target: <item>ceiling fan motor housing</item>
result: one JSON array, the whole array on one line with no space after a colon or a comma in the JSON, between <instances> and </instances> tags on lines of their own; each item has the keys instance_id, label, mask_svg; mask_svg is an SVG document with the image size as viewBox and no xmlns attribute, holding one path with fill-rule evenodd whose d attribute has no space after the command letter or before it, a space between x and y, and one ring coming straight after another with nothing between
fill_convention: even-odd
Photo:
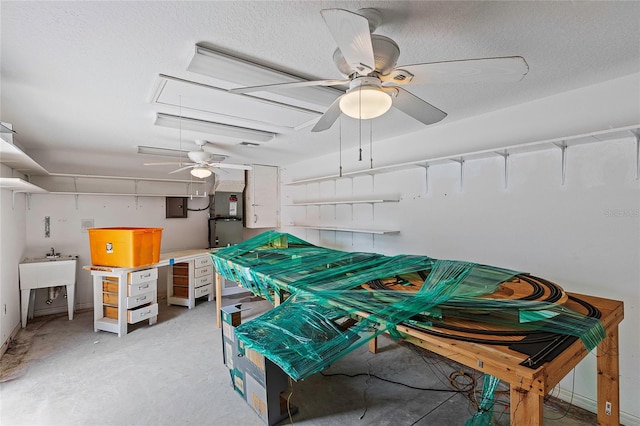
<instances>
[{"instance_id":1,"label":"ceiling fan motor housing","mask_svg":"<svg viewBox=\"0 0 640 426\"><path fill-rule=\"evenodd\" d=\"M390 38L382 35L372 34L371 39L374 54L375 66L375 72L381 75L387 75L395 68L400 52L398 45ZM334 51L333 58L334 62L340 73L346 77L351 77L355 72L348 64L339 48Z\"/></svg>"},{"instance_id":2,"label":"ceiling fan motor housing","mask_svg":"<svg viewBox=\"0 0 640 426\"><path fill-rule=\"evenodd\" d=\"M210 161L213 156L212 154L204 151L192 151L188 153L188 155L189 159L195 163L205 163L209 161Z\"/></svg>"}]
</instances>

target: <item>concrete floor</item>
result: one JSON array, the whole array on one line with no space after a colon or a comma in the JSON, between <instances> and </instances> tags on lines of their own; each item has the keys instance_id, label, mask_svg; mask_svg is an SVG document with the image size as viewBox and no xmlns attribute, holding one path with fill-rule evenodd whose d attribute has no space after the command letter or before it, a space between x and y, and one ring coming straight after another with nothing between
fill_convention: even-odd
<instances>
[{"instance_id":1,"label":"concrete floor","mask_svg":"<svg viewBox=\"0 0 640 426\"><path fill-rule=\"evenodd\" d=\"M264 425L262 421L231 387L229 374L222 361L220 329L215 327L215 303L202 301L193 309L166 305L162 299L158 324L150 326L145 322L129 327L129 334L120 338L111 333L93 331L93 311L77 312L73 321L68 321L65 314L37 318L18 334L16 341L0 361L0 425L19 425ZM466 394L451 392L449 375L465 369L436 356L399 343L387 337L380 337L378 355L369 353L365 345L341 359L322 373L300 382L293 383L290 401L299 411L281 424L314 425L463 425L475 412ZM552 399L545 406L545 425L575 425L596 424L595 415ZM269 309L268 302L244 294L223 299L223 305L239 303L252 310L243 312L243 322ZM494 424L509 424L508 395L498 392L498 401L494 408ZM373 375L418 387L440 389L445 391L418 390L375 379ZM482 378L468 369L464 380ZM347 374L366 373L358 377L327 376L342 373Z\"/></svg>"}]
</instances>

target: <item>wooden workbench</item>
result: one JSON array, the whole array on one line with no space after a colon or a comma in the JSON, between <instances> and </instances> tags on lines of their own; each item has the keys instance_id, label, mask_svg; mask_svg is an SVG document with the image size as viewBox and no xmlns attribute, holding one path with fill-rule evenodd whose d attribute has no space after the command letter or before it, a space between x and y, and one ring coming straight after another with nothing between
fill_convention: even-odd
<instances>
[{"instance_id":1,"label":"wooden workbench","mask_svg":"<svg viewBox=\"0 0 640 426\"><path fill-rule=\"evenodd\" d=\"M478 371L492 375L510 384L510 424L520 426L538 426L543 424L543 413L544 397L583 359L589 354L580 338L554 359L535 369L520 365L528 356L503 346L473 343L433 335L398 324L397 329L407 341ZM606 338L597 347L597 413L598 425L618 426L620 421L619 388L618 326L624 315L623 302L586 295L571 294L593 305L601 311L602 315L600 319L606 331ZM221 298L216 298L217 324L221 326ZM222 277L215 273L216 294L221 294ZM370 344L370 349L375 353L375 339ZM577 307L570 304L576 302L568 302L567 307Z\"/></svg>"},{"instance_id":2,"label":"wooden workbench","mask_svg":"<svg viewBox=\"0 0 640 426\"><path fill-rule=\"evenodd\" d=\"M398 324L397 328L407 341L478 371L492 375L510 384L510 424L520 426L537 426L543 424L543 399L588 353L584 345L579 339L554 359L535 369L520 365L528 356L510 349L506 346L499 346L466 342L432 335ZM619 391L618 324L623 320L623 302L590 296L574 294L573 295L592 304L602 312L601 320L606 330L606 338L597 347L597 413L598 425L620 425Z\"/></svg>"}]
</instances>

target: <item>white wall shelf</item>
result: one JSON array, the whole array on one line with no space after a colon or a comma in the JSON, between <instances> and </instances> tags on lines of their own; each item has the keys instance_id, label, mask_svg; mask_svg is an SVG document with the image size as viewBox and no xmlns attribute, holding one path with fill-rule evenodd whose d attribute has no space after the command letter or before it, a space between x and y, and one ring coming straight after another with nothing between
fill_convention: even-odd
<instances>
[{"instance_id":1,"label":"white wall shelf","mask_svg":"<svg viewBox=\"0 0 640 426\"><path fill-rule=\"evenodd\" d=\"M367 204L384 203L399 202L399 198L370 198L372 199L350 200L338 200L312 201L301 201L297 202L295 201L291 204L286 205L288 206L311 206L334 205L338 205Z\"/></svg>"},{"instance_id":2,"label":"white wall shelf","mask_svg":"<svg viewBox=\"0 0 640 426\"><path fill-rule=\"evenodd\" d=\"M311 229L325 231L349 232L356 233L362 233L380 235L386 235L397 234L401 231L397 230L368 229L353 228L343 227L321 226L307 225L293 225L293 227L298 228Z\"/></svg>"},{"instance_id":3,"label":"white wall shelf","mask_svg":"<svg viewBox=\"0 0 640 426\"><path fill-rule=\"evenodd\" d=\"M287 185L301 185L326 181L392 172L414 168L425 168L428 180L428 167L436 165L456 162L461 165L461 186L464 166L464 161L500 156L504 158L505 164L505 182L507 182L507 169L506 165L509 155L552 149L560 147L563 151L563 177L566 166L566 148L587 143L607 141L630 137L635 137L639 145L640 124L635 125L570 136L496 148L447 156L430 158L413 161L342 173L297 180L287 183ZM637 163L637 175L640 175L640 159L636 159Z\"/></svg>"},{"instance_id":4,"label":"white wall shelf","mask_svg":"<svg viewBox=\"0 0 640 426\"><path fill-rule=\"evenodd\" d=\"M84 175L76 174L49 173L45 176L35 176L31 179L43 188L47 188L49 193L59 195L133 196L138 197L193 197L200 198L207 197L211 183L205 180L185 180L161 178L153 178L125 176Z\"/></svg>"},{"instance_id":5,"label":"white wall shelf","mask_svg":"<svg viewBox=\"0 0 640 426\"><path fill-rule=\"evenodd\" d=\"M31 182L15 177L0 177L0 188L9 189L17 193L48 193L58 195L93 195L163 197L204 197L208 195L210 183L204 180L182 180L162 178L154 178L119 176L86 175L76 174L50 173L31 158L13 142L13 135L9 134L0 139L0 162L19 174L28 176ZM149 188L139 188L142 182L159 187L159 184L173 185L171 189L160 188L156 193ZM114 190L107 182L121 182L117 185L120 189L125 185L124 181L128 181L130 187L125 190Z\"/></svg>"},{"instance_id":6,"label":"white wall shelf","mask_svg":"<svg viewBox=\"0 0 640 426\"><path fill-rule=\"evenodd\" d=\"M13 141L13 134L3 135L4 136L0 140L0 162L12 169L23 174L30 175L36 174L39 175L45 175L49 173L46 170L31 158L15 144L4 139L7 138Z\"/></svg>"},{"instance_id":7,"label":"white wall shelf","mask_svg":"<svg viewBox=\"0 0 640 426\"><path fill-rule=\"evenodd\" d=\"M20 178L8 178L0 177L0 189L7 189L12 191L12 208L15 207L15 195L18 193L27 193L27 201L29 201L28 195L32 193L47 193L48 191L35 185Z\"/></svg>"},{"instance_id":8,"label":"white wall shelf","mask_svg":"<svg viewBox=\"0 0 640 426\"><path fill-rule=\"evenodd\" d=\"M11 190L15 192L30 193L47 193L48 191L33 184L22 179L18 178L0 178L0 188L5 189Z\"/></svg>"}]
</instances>

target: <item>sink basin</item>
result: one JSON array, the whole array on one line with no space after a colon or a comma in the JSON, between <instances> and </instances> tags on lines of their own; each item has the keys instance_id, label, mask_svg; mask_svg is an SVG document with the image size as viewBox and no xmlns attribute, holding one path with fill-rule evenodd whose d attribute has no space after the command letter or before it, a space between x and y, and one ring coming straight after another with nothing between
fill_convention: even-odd
<instances>
[{"instance_id":1,"label":"sink basin","mask_svg":"<svg viewBox=\"0 0 640 426\"><path fill-rule=\"evenodd\" d=\"M31 297L31 290L34 289L51 287L66 286L69 320L73 319L76 272L76 264L77 256L73 255L65 255L53 258L46 257L40 258L26 258L19 265L20 285L21 295L22 327L26 327L27 314L31 313L32 318L33 312L28 308L33 304L35 297L35 293Z\"/></svg>"},{"instance_id":2,"label":"sink basin","mask_svg":"<svg viewBox=\"0 0 640 426\"><path fill-rule=\"evenodd\" d=\"M26 264L41 263L54 261L58 262L63 261L76 260L78 256L72 255L58 255L60 254L54 256L48 255L44 257L38 258L26 258L22 261L20 265Z\"/></svg>"}]
</instances>

